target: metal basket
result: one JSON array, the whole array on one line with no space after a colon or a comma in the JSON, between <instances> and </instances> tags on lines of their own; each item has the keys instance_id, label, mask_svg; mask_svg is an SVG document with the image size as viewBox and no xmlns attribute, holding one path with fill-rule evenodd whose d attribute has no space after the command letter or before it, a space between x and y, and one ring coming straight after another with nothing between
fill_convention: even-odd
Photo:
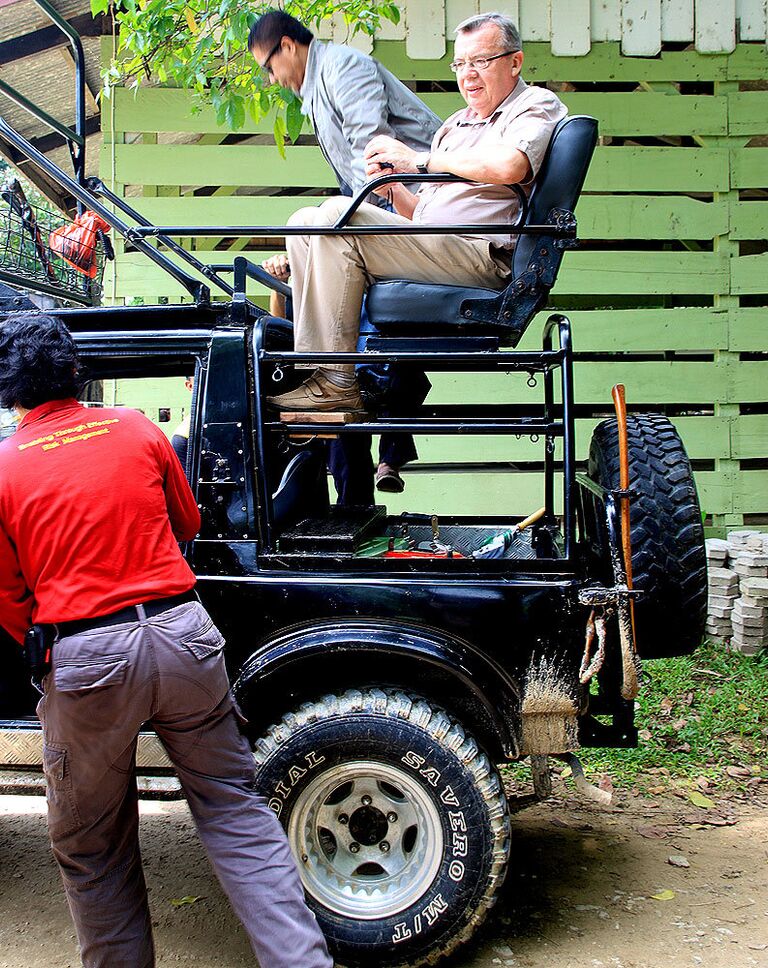
<instances>
[{"instance_id":1,"label":"metal basket","mask_svg":"<svg viewBox=\"0 0 768 968\"><path fill-rule=\"evenodd\" d=\"M91 305L100 302L105 258L104 245L100 239L96 244L96 275L92 278L72 266L50 247L50 236L55 230L72 223L65 216L50 211L27 200L23 193L16 194L13 189L3 189L0 199L0 280L19 287L68 300Z\"/></svg>"}]
</instances>

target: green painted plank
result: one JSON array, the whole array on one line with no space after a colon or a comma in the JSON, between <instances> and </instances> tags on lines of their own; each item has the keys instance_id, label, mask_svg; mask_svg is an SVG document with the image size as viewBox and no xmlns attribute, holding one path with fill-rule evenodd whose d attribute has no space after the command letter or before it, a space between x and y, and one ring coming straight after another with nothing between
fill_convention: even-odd
<instances>
[{"instance_id":1,"label":"green painted plank","mask_svg":"<svg viewBox=\"0 0 768 968\"><path fill-rule=\"evenodd\" d=\"M400 495L394 495L386 501L389 512L395 514L405 511L431 513L442 515L469 515L492 516L501 514L520 515L531 513L543 503L543 476L535 473L456 472L428 473L411 470L405 467L406 490ZM702 507L709 514L729 513L733 509L733 489L723 475L717 472L703 472L695 475ZM560 506L560 484L556 489L556 506ZM768 497L763 502L763 510L768 506ZM759 499L751 498L754 503L759 503Z\"/></svg>"},{"instance_id":2,"label":"green painted plank","mask_svg":"<svg viewBox=\"0 0 768 968\"><path fill-rule=\"evenodd\" d=\"M588 192L691 192L727 191L729 186L728 153L726 148L626 147L611 146L596 149L586 181L584 190Z\"/></svg>"},{"instance_id":3,"label":"green painted plank","mask_svg":"<svg viewBox=\"0 0 768 968\"><path fill-rule=\"evenodd\" d=\"M764 199L730 203L730 239L735 240L751 240L764 239L768 237L768 200Z\"/></svg>"},{"instance_id":4,"label":"green painted plank","mask_svg":"<svg viewBox=\"0 0 768 968\"><path fill-rule=\"evenodd\" d=\"M725 97L701 95L669 95L639 91L641 92L565 92L558 95L567 106L570 114L586 114L598 118L602 136L676 135L725 136L728 132L728 103ZM423 101L443 119L466 104L458 93L422 94Z\"/></svg>"},{"instance_id":5,"label":"green painted plank","mask_svg":"<svg viewBox=\"0 0 768 968\"><path fill-rule=\"evenodd\" d=\"M279 188L298 186L317 187L335 187L337 183L319 148L311 146L287 147L285 160L281 157L276 147L269 145L238 145L216 146L178 145L134 145L115 145L116 179L123 184L271 186ZM102 166L106 165L110 154L110 145L102 148Z\"/></svg>"},{"instance_id":6,"label":"green painted plank","mask_svg":"<svg viewBox=\"0 0 768 968\"><path fill-rule=\"evenodd\" d=\"M732 81L765 80L767 59L765 46L760 44L749 44L743 43L737 45L735 49L727 58L727 79ZM703 56L708 59L707 55Z\"/></svg>"},{"instance_id":7,"label":"green painted plank","mask_svg":"<svg viewBox=\"0 0 768 968\"><path fill-rule=\"evenodd\" d=\"M728 103L728 133L732 136L765 134L768 127L768 91L750 91L748 92L735 92L727 95Z\"/></svg>"},{"instance_id":8,"label":"green painted plank","mask_svg":"<svg viewBox=\"0 0 768 968\"><path fill-rule=\"evenodd\" d=\"M706 202L683 196L654 196L632 195L597 196L586 195L581 198L577 207L578 233L584 239L683 239L700 240L709 239L728 233L728 210L726 202Z\"/></svg>"},{"instance_id":9,"label":"green painted plank","mask_svg":"<svg viewBox=\"0 0 768 968\"><path fill-rule=\"evenodd\" d=\"M731 280L732 278L731 292L735 295L752 295L768 293L768 253L759 255L743 256L732 259Z\"/></svg>"},{"instance_id":10,"label":"green painted plank","mask_svg":"<svg viewBox=\"0 0 768 968\"><path fill-rule=\"evenodd\" d=\"M728 102L725 97L694 95L683 96L644 92L610 92L600 93L566 92L561 95L571 114L587 114L599 118L601 135L610 136L669 135L697 134L701 136L725 136L728 132ZM120 132L157 132L220 133L228 130L217 123L215 112L209 105L199 105L200 110L192 110L197 105L191 92L172 88L145 88L136 93L119 87L115 92L115 127ZM425 103L443 119L466 106L463 98L457 93L421 94ZM237 133L271 135L275 118L271 115L256 123L248 116L244 125ZM111 110L104 111L103 123L105 132L111 131ZM311 133L309 122L305 122L305 133ZM739 118L744 113L739 102Z\"/></svg>"},{"instance_id":11,"label":"green painted plank","mask_svg":"<svg viewBox=\"0 0 768 968\"><path fill-rule=\"evenodd\" d=\"M736 308L729 310L729 330L730 336L728 349L735 352L765 352L768 341L768 308Z\"/></svg>"},{"instance_id":12,"label":"green painted plank","mask_svg":"<svg viewBox=\"0 0 768 968\"><path fill-rule=\"evenodd\" d=\"M137 93L123 88L117 88L114 93L115 101L115 130L123 132L226 133L227 129L217 123L214 108L194 99L192 92L180 88L140 88ZM237 134L272 134L274 119L271 115L256 124L248 114L245 123ZM111 132L111 112L106 101L102 115L102 125L105 132Z\"/></svg>"},{"instance_id":13,"label":"green painted plank","mask_svg":"<svg viewBox=\"0 0 768 968\"><path fill-rule=\"evenodd\" d=\"M193 225L231 225L243 224L284 225L292 214L300 208L319 205L325 199L321 196L298 196L232 195L228 196L183 196L176 198L153 198L129 199L130 203L154 224Z\"/></svg>"},{"instance_id":14,"label":"green painted plank","mask_svg":"<svg viewBox=\"0 0 768 968\"><path fill-rule=\"evenodd\" d=\"M572 324L574 349L577 353L594 352L692 351L704 352L727 347L729 313L703 307L698 308L567 311ZM541 347L541 332L548 313L545 309L528 328L519 346L521 350L535 350Z\"/></svg>"},{"instance_id":15,"label":"green painted plank","mask_svg":"<svg viewBox=\"0 0 768 968\"><path fill-rule=\"evenodd\" d=\"M731 188L768 188L768 147L753 147L732 150L732 157Z\"/></svg>"},{"instance_id":16,"label":"green painted plank","mask_svg":"<svg viewBox=\"0 0 768 968\"><path fill-rule=\"evenodd\" d=\"M420 437L417 442L420 462L433 464L446 463L471 463L479 461L494 463L504 462L543 461L543 441L532 442L527 436L518 440L514 437L494 436L483 437L480 449L476 438L461 436L430 436ZM677 418L674 422L681 435L689 456L695 459L713 459L731 456L730 438L732 422L730 418L702 416ZM583 461L587 459L592 433L600 418L577 419L576 426L576 460ZM762 443L765 449L766 440L765 436Z\"/></svg>"},{"instance_id":17,"label":"green painted plank","mask_svg":"<svg viewBox=\"0 0 768 968\"><path fill-rule=\"evenodd\" d=\"M575 365L575 385L578 402L597 404L610 401L610 388L617 383L625 383L628 402L636 404L707 404L717 401L727 403L762 403L766 401L768 381L768 361L745 361L714 364L700 361L636 361L629 357L608 361L577 361ZM453 374L437 373L430 377L434 386L430 399L443 404L457 399L478 403L492 403L502 401L532 403L539 399L538 388L529 389L522 374L487 374L481 382L472 374Z\"/></svg>"},{"instance_id":18,"label":"green painted plank","mask_svg":"<svg viewBox=\"0 0 768 968\"><path fill-rule=\"evenodd\" d=\"M715 294L728 291L728 262L725 257L714 253L700 253L678 252L673 253L620 251L608 252L576 252L570 252L564 262L552 297L555 303L558 295L588 293L609 295L626 294ZM121 257L118 275L119 288L124 292L126 286L149 281L152 273L158 276L164 271L150 266L144 256ZM201 251L196 254L205 263L228 261L231 257L225 252ZM255 258L263 259L277 249L258 253Z\"/></svg>"},{"instance_id":19,"label":"green painted plank","mask_svg":"<svg viewBox=\"0 0 768 968\"><path fill-rule=\"evenodd\" d=\"M768 401L768 363L760 361L739 361L737 365L731 367L731 375L732 387L729 398L730 401L742 403L762 403Z\"/></svg>"},{"instance_id":20,"label":"green painted plank","mask_svg":"<svg viewBox=\"0 0 768 968\"><path fill-rule=\"evenodd\" d=\"M733 456L745 459L764 458L768 457L768 414L752 414L750 415L742 415L734 422L732 434L733 438Z\"/></svg>"},{"instance_id":21,"label":"green painted plank","mask_svg":"<svg viewBox=\"0 0 768 968\"><path fill-rule=\"evenodd\" d=\"M565 294L591 293L596 295L669 293L674 294L715 294L728 292L728 259L719 253L631 251L598 252L577 250L567 254L560 269L557 282L553 290L553 299Z\"/></svg>"},{"instance_id":22,"label":"green painted plank","mask_svg":"<svg viewBox=\"0 0 768 968\"><path fill-rule=\"evenodd\" d=\"M577 398L581 402L610 406L610 392L613 385L620 382L625 384L628 401L633 404L672 403L708 404L714 401L751 402L750 395L759 397L754 382L758 373L753 376L751 382L745 379L744 399L733 395L731 378L726 367L718 367L706 362L660 361L635 362L629 357L612 361L576 362L574 376ZM455 374L437 373L430 377L434 387L429 400L445 403L459 399L475 403L492 403L503 401L531 404L540 400L540 388L527 388L525 376L513 374L487 374L481 382L472 374ZM768 364L748 364L765 368L762 372L768 376Z\"/></svg>"},{"instance_id":23,"label":"green painted plank","mask_svg":"<svg viewBox=\"0 0 768 968\"><path fill-rule=\"evenodd\" d=\"M281 158L276 147L267 145L219 145L114 145L116 180L123 184L181 185L300 186L333 186L336 182L318 147L309 146L287 147L285 160ZM728 189L728 150L721 148L693 148L597 147L584 190L595 192L689 192L724 191ZM112 145L102 147L102 165L105 170L110 161Z\"/></svg>"},{"instance_id":24,"label":"green painted plank","mask_svg":"<svg viewBox=\"0 0 768 968\"><path fill-rule=\"evenodd\" d=\"M734 502L736 507L742 514L759 514L764 515L768 513L768 472L753 470L740 472L735 489Z\"/></svg>"},{"instance_id":25,"label":"green painted plank","mask_svg":"<svg viewBox=\"0 0 768 968\"><path fill-rule=\"evenodd\" d=\"M725 80L734 55L701 56L694 51L666 52L652 58L622 57L619 43L595 43L587 55L575 57L553 56L549 43L527 43L525 47L524 77L532 81L666 81ZM404 44L396 41L376 41L373 54L399 77L405 80L452 80L452 75L448 66L452 56L450 49L440 61L412 61L407 58ZM760 64L765 71L765 58L761 59L748 52L739 52L738 66L732 66L731 70L738 71L746 77L759 76Z\"/></svg>"},{"instance_id":26,"label":"green painted plank","mask_svg":"<svg viewBox=\"0 0 768 968\"><path fill-rule=\"evenodd\" d=\"M584 239L641 239L645 240L690 239L709 239L728 233L728 202L701 202L685 196L637 196L633 195L593 196L582 197L578 207L579 236ZM176 224L233 225L246 222L274 225L284 224L293 212L302 207L321 204L322 197L296 196L184 196L177 198L155 198L131 199L131 203L155 224ZM743 209L749 203L740 203Z\"/></svg>"}]
</instances>

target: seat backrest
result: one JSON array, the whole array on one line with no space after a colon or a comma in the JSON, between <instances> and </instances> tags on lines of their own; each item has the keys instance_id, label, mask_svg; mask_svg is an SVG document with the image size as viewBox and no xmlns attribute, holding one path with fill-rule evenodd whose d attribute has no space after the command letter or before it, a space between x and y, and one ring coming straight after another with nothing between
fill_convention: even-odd
<instances>
[{"instance_id":1,"label":"seat backrest","mask_svg":"<svg viewBox=\"0 0 768 968\"><path fill-rule=\"evenodd\" d=\"M273 507L273 518L276 528L282 529L296 522L299 518L321 516L328 512L329 498L324 450L308 447L291 458L272 497Z\"/></svg>"},{"instance_id":2,"label":"seat backrest","mask_svg":"<svg viewBox=\"0 0 768 968\"><path fill-rule=\"evenodd\" d=\"M556 126L530 196L526 224L545 224L553 208L573 212L582 189L597 140L598 125L596 119L588 116L568 116L560 121ZM520 235L513 253L512 278L517 278L525 271L538 244L536 235Z\"/></svg>"}]
</instances>

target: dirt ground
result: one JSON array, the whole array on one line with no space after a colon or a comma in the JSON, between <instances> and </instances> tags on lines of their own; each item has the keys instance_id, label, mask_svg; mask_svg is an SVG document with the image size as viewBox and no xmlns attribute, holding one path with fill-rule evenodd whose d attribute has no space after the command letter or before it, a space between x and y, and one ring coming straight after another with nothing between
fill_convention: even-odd
<instances>
[{"instance_id":1,"label":"dirt ground","mask_svg":"<svg viewBox=\"0 0 768 968\"><path fill-rule=\"evenodd\" d=\"M763 794L717 800L714 809L697 808L689 800L672 796L648 798L617 795L614 806L601 809L568 792L547 802L514 811L511 868L499 903L477 942L453 962L453 968L490 968L497 965L519 968L743 968L768 968L768 798ZM201 852L187 810L182 803L143 803L142 842L153 909L159 964L227 968L255 965L242 931L232 916ZM47 843L43 799L0 796L0 967L5 968L68 968L77 964L74 936ZM200 898L193 904L174 908L170 900L190 896Z\"/></svg>"}]
</instances>

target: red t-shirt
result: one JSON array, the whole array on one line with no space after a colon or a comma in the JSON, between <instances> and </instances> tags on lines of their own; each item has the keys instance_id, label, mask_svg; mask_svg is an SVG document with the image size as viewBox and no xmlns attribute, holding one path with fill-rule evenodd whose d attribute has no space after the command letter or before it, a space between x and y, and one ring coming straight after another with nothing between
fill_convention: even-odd
<instances>
[{"instance_id":1,"label":"red t-shirt","mask_svg":"<svg viewBox=\"0 0 768 968\"><path fill-rule=\"evenodd\" d=\"M48 402L28 412L14 435L0 444L0 625L21 642L28 625L98 617L137 603L182 593L193 587L195 578L176 542L193 539L200 527L200 517L196 502L175 453L165 435L141 413L125 408L86 408L73 399Z\"/></svg>"}]
</instances>

